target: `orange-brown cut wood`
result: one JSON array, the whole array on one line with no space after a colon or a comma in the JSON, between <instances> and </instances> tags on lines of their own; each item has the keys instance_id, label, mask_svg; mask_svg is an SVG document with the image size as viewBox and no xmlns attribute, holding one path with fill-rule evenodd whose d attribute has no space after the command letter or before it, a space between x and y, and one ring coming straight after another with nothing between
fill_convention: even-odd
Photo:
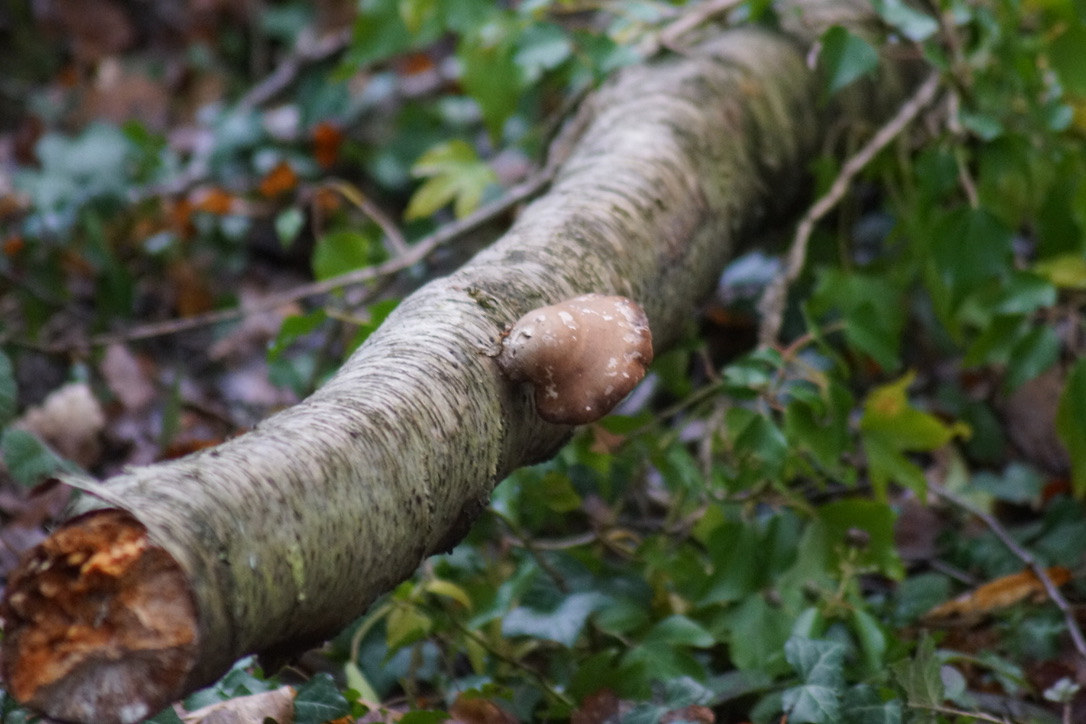
<instances>
[{"instance_id":1,"label":"orange-brown cut wood","mask_svg":"<svg viewBox=\"0 0 1086 724\"><path fill-rule=\"evenodd\" d=\"M8 689L16 699L58 719L130 724L153 714L177 696L193 663L197 639L197 613L186 578L172 557L148 539L146 528L126 512L107 509L76 518L29 553L11 577L0 610L4 625L3 666Z\"/></svg>"}]
</instances>

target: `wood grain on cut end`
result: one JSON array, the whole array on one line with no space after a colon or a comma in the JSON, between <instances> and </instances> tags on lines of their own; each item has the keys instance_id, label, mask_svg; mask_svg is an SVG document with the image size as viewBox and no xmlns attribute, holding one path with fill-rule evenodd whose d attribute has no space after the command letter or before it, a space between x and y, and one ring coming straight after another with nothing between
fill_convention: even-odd
<instances>
[{"instance_id":1,"label":"wood grain on cut end","mask_svg":"<svg viewBox=\"0 0 1086 724\"><path fill-rule=\"evenodd\" d=\"M7 689L21 702L55 719L101 724L131 724L153 714L178 696L195 659L198 627L196 608L185 575L172 557L148 539L146 528L130 515L117 509L87 514L68 523L31 552L10 577L0 611L4 625L2 660Z\"/></svg>"}]
</instances>

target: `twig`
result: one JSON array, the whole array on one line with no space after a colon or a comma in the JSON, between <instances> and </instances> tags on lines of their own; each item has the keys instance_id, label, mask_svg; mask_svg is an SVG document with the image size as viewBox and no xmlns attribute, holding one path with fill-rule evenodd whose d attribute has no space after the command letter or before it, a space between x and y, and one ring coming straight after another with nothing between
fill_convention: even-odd
<instances>
[{"instance_id":1,"label":"twig","mask_svg":"<svg viewBox=\"0 0 1086 724\"><path fill-rule=\"evenodd\" d=\"M409 253L409 247L403 233L386 213L355 186L345 181L338 179L330 179L321 185L336 191L353 204L380 227L385 236L387 250L393 258L399 258Z\"/></svg>"},{"instance_id":2,"label":"twig","mask_svg":"<svg viewBox=\"0 0 1086 724\"><path fill-rule=\"evenodd\" d=\"M536 194L554 178L557 162L549 164L510 189L504 197L481 208L464 218L443 226L434 233L407 248L406 253L381 264L362 268L323 280L302 285L267 297L254 305L221 310L198 316L140 325L121 332L91 336L85 346L98 347L173 334L236 320L245 316L267 312L300 300L329 293L336 290L396 274L422 261L435 250L501 215L517 204ZM41 351L49 353L62 353L70 351L70 345L32 345Z\"/></svg>"},{"instance_id":3,"label":"twig","mask_svg":"<svg viewBox=\"0 0 1086 724\"><path fill-rule=\"evenodd\" d=\"M306 66L325 60L345 48L351 40L351 27L314 39L311 34L303 33L291 54L280 63L274 71L253 87L240 98L237 104L238 109L251 109L265 104L292 84L298 75Z\"/></svg>"},{"instance_id":4,"label":"twig","mask_svg":"<svg viewBox=\"0 0 1086 724\"><path fill-rule=\"evenodd\" d=\"M741 4L742 0L708 0L692 6L685 10L681 16L657 32L650 35L639 44L638 50L643 57L651 57L664 48L674 50L682 36L704 23L716 15L724 13Z\"/></svg>"},{"instance_id":5,"label":"twig","mask_svg":"<svg viewBox=\"0 0 1086 724\"><path fill-rule=\"evenodd\" d=\"M847 193L853 180L877 154L902 132L934 99L940 84L940 76L934 72L901 107L895 115L854 155L847 159L828 191L813 204L799 221L784 267L767 287L759 303L759 311L762 319L758 342L763 346L774 346L777 342L782 324L788 288L800 274L805 263L808 244L816 223L831 211Z\"/></svg>"},{"instance_id":6,"label":"twig","mask_svg":"<svg viewBox=\"0 0 1086 724\"><path fill-rule=\"evenodd\" d=\"M570 588L568 583L560 572L551 565L542 554L533 541L532 536L525 533L516 522L495 508L491 507L490 513L503 523L507 529L515 538L517 543L524 547L535 560L540 567L555 583L562 594L570 594Z\"/></svg>"},{"instance_id":7,"label":"twig","mask_svg":"<svg viewBox=\"0 0 1086 724\"><path fill-rule=\"evenodd\" d=\"M1086 640L1071 607L1045 569L1032 554L1017 542L1000 522L992 516L966 500L936 484L929 482L928 488L931 492L981 520L1004 545L1009 551L1026 564L1041 583L1048 596L1059 609L1063 615L1074 645L1080 656L1086 659Z\"/></svg>"},{"instance_id":8,"label":"twig","mask_svg":"<svg viewBox=\"0 0 1086 724\"><path fill-rule=\"evenodd\" d=\"M945 714L961 717L967 717L976 721L989 722L993 724L1013 724L1006 717L997 717L981 712L969 711L956 708L939 705L930 705L926 704L910 703L909 706L913 708L923 709Z\"/></svg>"}]
</instances>

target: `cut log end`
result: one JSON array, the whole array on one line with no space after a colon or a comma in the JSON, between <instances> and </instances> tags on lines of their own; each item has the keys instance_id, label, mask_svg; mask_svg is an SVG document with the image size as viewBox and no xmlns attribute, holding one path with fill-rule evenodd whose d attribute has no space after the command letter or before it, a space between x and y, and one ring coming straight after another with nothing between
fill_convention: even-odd
<instances>
[{"instance_id":1,"label":"cut log end","mask_svg":"<svg viewBox=\"0 0 1086 724\"><path fill-rule=\"evenodd\" d=\"M131 724L152 715L178 697L195 660L198 635L197 611L186 577L172 556L149 540L146 528L127 512L106 509L72 520L31 552L11 575L0 610L3 621L2 664L7 688L18 701L57 720L102 724Z\"/></svg>"}]
</instances>

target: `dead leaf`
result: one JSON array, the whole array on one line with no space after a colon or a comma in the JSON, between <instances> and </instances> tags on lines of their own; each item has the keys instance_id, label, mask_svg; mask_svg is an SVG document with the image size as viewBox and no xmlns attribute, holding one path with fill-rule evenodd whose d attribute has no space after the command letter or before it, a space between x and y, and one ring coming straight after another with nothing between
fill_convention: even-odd
<instances>
[{"instance_id":1,"label":"dead leaf","mask_svg":"<svg viewBox=\"0 0 1086 724\"><path fill-rule=\"evenodd\" d=\"M456 700L450 709L451 718L449 724L518 724L518 720L489 700L480 698L465 698L462 694Z\"/></svg>"},{"instance_id":2,"label":"dead leaf","mask_svg":"<svg viewBox=\"0 0 1086 724\"><path fill-rule=\"evenodd\" d=\"M179 259L170 265L168 269L168 275L174 287L176 312L181 317L193 317L210 311L214 306L214 296L209 283L206 271L198 268L191 260Z\"/></svg>"},{"instance_id":3,"label":"dead leaf","mask_svg":"<svg viewBox=\"0 0 1086 724\"><path fill-rule=\"evenodd\" d=\"M128 48L135 39L135 31L121 4L115 0L55 0L46 18L47 22L56 26L62 36L70 42L73 55L77 60L88 63L94 63L107 56L114 55Z\"/></svg>"},{"instance_id":4,"label":"dead leaf","mask_svg":"<svg viewBox=\"0 0 1086 724\"><path fill-rule=\"evenodd\" d=\"M83 467L90 467L97 462L101 450L100 435L105 427L106 419L101 406L86 383L78 382L62 386L49 395L40 405L29 409L20 419L15 422L14 427L34 433L62 456Z\"/></svg>"},{"instance_id":5,"label":"dead leaf","mask_svg":"<svg viewBox=\"0 0 1086 724\"><path fill-rule=\"evenodd\" d=\"M229 193L218 187L210 187L196 190L190 197L191 208L195 211L200 211L218 215L226 215L232 213L236 206L234 197Z\"/></svg>"},{"instance_id":6,"label":"dead leaf","mask_svg":"<svg viewBox=\"0 0 1086 724\"><path fill-rule=\"evenodd\" d=\"M292 724L294 715L293 703L296 691L288 685L271 691L236 698L209 705L180 717L185 724L262 724L269 718L280 724Z\"/></svg>"},{"instance_id":7,"label":"dead leaf","mask_svg":"<svg viewBox=\"0 0 1086 724\"><path fill-rule=\"evenodd\" d=\"M99 368L110 390L127 411L138 411L150 404L156 396L156 390L145 369L150 365L150 361L141 361L124 345L116 343L108 347Z\"/></svg>"},{"instance_id":8,"label":"dead leaf","mask_svg":"<svg viewBox=\"0 0 1086 724\"><path fill-rule=\"evenodd\" d=\"M704 706L696 705L691 705L665 713L660 719L660 724L670 724L674 722L687 722L693 724L715 724L715 715L712 710Z\"/></svg>"},{"instance_id":9,"label":"dead leaf","mask_svg":"<svg viewBox=\"0 0 1086 724\"><path fill-rule=\"evenodd\" d=\"M1045 600L1047 595L1044 586L1031 569L1027 569L1020 572L999 578L976 588L928 611L922 618L928 621L935 621L958 618L973 621L998 610L1004 609L1026 600L1041 601ZM1056 566L1046 570L1047 575L1056 586L1061 586L1071 580L1071 572L1064 567Z\"/></svg>"},{"instance_id":10,"label":"dead leaf","mask_svg":"<svg viewBox=\"0 0 1086 724\"><path fill-rule=\"evenodd\" d=\"M326 169L334 165L338 158L345 136L338 126L328 121L322 121L313 129L314 157L320 166Z\"/></svg>"},{"instance_id":11,"label":"dead leaf","mask_svg":"<svg viewBox=\"0 0 1086 724\"><path fill-rule=\"evenodd\" d=\"M295 188L298 182L298 176L291 166L285 161L280 161L271 171L264 176L259 185L260 192L264 197L272 199Z\"/></svg>"},{"instance_id":12,"label":"dead leaf","mask_svg":"<svg viewBox=\"0 0 1086 724\"><path fill-rule=\"evenodd\" d=\"M571 714L570 724L608 724L618 721L621 713L621 703L615 693L609 689L602 689L585 697L579 708Z\"/></svg>"}]
</instances>

